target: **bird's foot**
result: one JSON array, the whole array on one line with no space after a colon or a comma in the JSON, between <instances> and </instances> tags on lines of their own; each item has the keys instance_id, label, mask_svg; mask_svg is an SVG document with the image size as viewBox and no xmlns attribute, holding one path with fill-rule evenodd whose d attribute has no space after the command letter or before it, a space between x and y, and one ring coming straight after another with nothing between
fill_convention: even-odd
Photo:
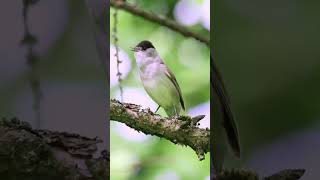
<instances>
[{"instance_id":1,"label":"bird's foot","mask_svg":"<svg viewBox=\"0 0 320 180\"><path fill-rule=\"evenodd\" d=\"M177 117L178 120L179 118L179 120L187 122L187 124L191 124L192 120L193 119L189 116L183 115L181 115Z\"/></svg>"}]
</instances>

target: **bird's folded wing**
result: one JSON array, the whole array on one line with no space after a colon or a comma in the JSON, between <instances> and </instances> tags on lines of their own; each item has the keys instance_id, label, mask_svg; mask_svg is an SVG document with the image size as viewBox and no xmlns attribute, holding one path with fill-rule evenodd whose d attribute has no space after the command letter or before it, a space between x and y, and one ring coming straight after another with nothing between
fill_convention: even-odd
<instances>
[{"instance_id":1,"label":"bird's folded wing","mask_svg":"<svg viewBox=\"0 0 320 180\"><path fill-rule=\"evenodd\" d=\"M161 65L164 70L165 74L171 81L174 85L178 91L179 97L180 102L183 109L184 111L185 109L185 107L182 95L181 90L177 81L174 75L168 67L166 67L166 66L163 62Z\"/></svg>"}]
</instances>

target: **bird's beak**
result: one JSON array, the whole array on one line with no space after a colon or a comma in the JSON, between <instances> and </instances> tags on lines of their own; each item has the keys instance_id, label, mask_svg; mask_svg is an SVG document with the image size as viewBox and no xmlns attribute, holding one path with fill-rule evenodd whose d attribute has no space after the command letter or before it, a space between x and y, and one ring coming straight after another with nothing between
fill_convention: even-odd
<instances>
[{"instance_id":1,"label":"bird's beak","mask_svg":"<svg viewBox=\"0 0 320 180\"><path fill-rule=\"evenodd\" d=\"M130 49L132 50L131 51L137 52L140 51L141 48L139 47L134 47Z\"/></svg>"}]
</instances>

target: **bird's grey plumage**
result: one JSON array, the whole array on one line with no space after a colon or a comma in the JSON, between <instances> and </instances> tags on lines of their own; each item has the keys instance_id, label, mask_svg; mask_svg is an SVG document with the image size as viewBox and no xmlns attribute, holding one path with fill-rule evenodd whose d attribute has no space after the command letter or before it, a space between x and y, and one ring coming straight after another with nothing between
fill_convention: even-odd
<instances>
[{"instance_id":1,"label":"bird's grey plumage","mask_svg":"<svg viewBox=\"0 0 320 180\"><path fill-rule=\"evenodd\" d=\"M179 93L179 98L181 105L183 109L184 111L185 109L184 101L182 95L181 90L177 81L174 75L169 68L168 70L167 68L166 73L166 74L168 77L172 82L175 86Z\"/></svg>"},{"instance_id":2,"label":"bird's grey plumage","mask_svg":"<svg viewBox=\"0 0 320 180\"><path fill-rule=\"evenodd\" d=\"M213 143L211 143L211 151L213 154L212 158L213 163L216 173L220 172L222 168L225 148L224 142L226 138L235 156L239 158L240 156L240 145L238 132L236 124L230 106L230 101L227 94L225 87L220 74L211 56L211 92L213 99L213 123L211 123L211 128L213 131L213 138L212 136Z\"/></svg>"},{"instance_id":3,"label":"bird's grey plumage","mask_svg":"<svg viewBox=\"0 0 320 180\"><path fill-rule=\"evenodd\" d=\"M142 41L134 48L136 61L139 68L139 71L142 82L145 89L148 94L159 106L163 107L169 117L174 116L178 116L181 110L181 109L185 109L184 103L180 87L174 75L161 58L158 54L155 48L150 41Z\"/></svg>"}]
</instances>

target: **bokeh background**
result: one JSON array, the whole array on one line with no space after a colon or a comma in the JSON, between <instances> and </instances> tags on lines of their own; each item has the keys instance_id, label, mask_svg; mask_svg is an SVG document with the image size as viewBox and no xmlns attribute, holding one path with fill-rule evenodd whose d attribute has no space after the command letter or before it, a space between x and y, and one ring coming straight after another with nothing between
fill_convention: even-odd
<instances>
[{"instance_id":1,"label":"bokeh background","mask_svg":"<svg viewBox=\"0 0 320 180\"><path fill-rule=\"evenodd\" d=\"M117 36L119 40L120 58L122 62L120 65L120 71L122 74L123 98L124 102L129 102L141 105L145 108L149 107L151 110L155 111L157 106L146 93L143 88L139 75L133 53L130 49L143 40L148 40L152 42L165 62L174 73L181 88L187 109L188 115L198 115L202 114L207 115L205 119L201 121L201 127L210 127L210 59L210 50L203 44L191 38L187 38L166 28L132 15L119 9L118 13ZM205 161L199 161L195 153L191 148L173 144L167 140L152 136L148 136L138 132L118 122L111 122L111 141L110 145L111 161L111 179L114 180L139 180L160 180L164 179L171 180L204 180L209 179L210 171L210 157L207 153ZM126 2L134 4L145 10L173 19L186 26L191 30L196 32L204 36L209 37L210 29L210 0L170 0L160 1L138 0L129 0ZM110 97L120 100L119 86L116 74L117 74L115 52L115 48L112 39L114 24L114 19L113 14L115 10L111 7L110 14L110 83L111 93ZM166 116L161 108L159 112L162 116Z\"/></svg>"},{"instance_id":2,"label":"bokeh background","mask_svg":"<svg viewBox=\"0 0 320 180\"><path fill-rule=\"evenodd\" d=\"M38 57L39 61L38 75L42 97L40 101L41 120L39 128L35 119L35 115L33 107L34 101L28 78L30 67L27 65L25 56L27 51L27 47L21 45L21 41L24 35L24 31L22 13L22 1L3 0L0 6L0 20L1 24L0 33L0 117L5 117L9 118L16 117L21 120L29 122L35 128L47 129L75 133L90 137L98 137L104 140L101 148L107 148L109 144L108 131L108 122L106 119L106 101L108 98L106 91L108 85L106 76L101 65L96 47L94 32L94 25L88 11L85 1L47 0L38 1L34 6L30 7L28 23L30 27L30 31L38 40L35 45L34 52Z\"/></svg>"},{"instance_id":3,"label":"bokeh background","mask_svg":"<svg viewBox=\"0 0 320 180\"><path fill-rule=\"evenodd\" d=\"M320 139L320 64L319 37L320 25L318 20L320 1L287 1L282 1L226 0L224 1L215 1L213 13L214 17L214 23L212 31L214 35L215 58L226 82L232 101L233 107L239 127L241 142L243 149L243 162L238 162L237 166L252 169L263 175L269 175L281 170L289 168L306 168L306 173L301 180L311 180L320 178ZM230 158L228 167L236 165Z\"/></svg>"}]
</instances>

